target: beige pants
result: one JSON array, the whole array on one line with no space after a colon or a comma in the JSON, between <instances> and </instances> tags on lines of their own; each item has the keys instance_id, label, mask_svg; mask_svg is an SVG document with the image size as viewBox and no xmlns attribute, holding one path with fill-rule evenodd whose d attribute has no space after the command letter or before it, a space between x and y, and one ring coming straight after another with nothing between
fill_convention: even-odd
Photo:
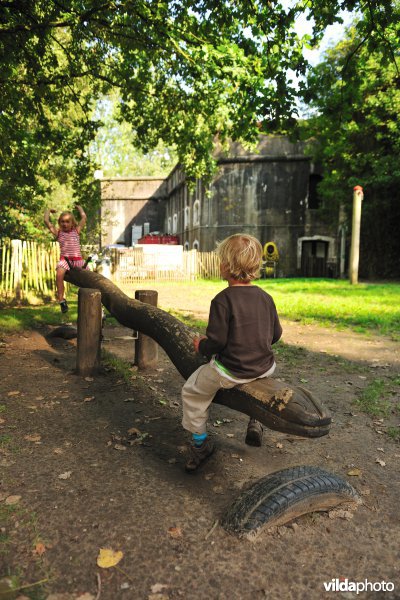
<instances>
[{"instance_id":1,"label":"beige pants","mask_svg":"<svg viewBox=\"0 0 400 600\"><path fill-rule=\"evenodd\" d=\"M227 389L240 385L241 381L233 381L219 373L211 363L208 363L199 367L187 380L182 389L182 401L183 413L182 424L184 428L192 433L196 433L201 434L206 432L209 408L218 390L222 388ZM275 363L266 375L272 374L275 368ZM253 379L246 381L255 381Z\"/></svg>"}]
</instances>

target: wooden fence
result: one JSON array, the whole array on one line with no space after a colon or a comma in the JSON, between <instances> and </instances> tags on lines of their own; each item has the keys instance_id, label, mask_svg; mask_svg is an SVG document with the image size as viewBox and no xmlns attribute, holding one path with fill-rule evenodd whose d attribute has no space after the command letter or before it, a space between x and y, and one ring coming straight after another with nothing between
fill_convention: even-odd
<instances>
[{"instance_id":1,"label":"wooden fence","mask_svg":"<svg viewBox=\"0 0 400 600\"><path fill-rule=\"evenodd\" d=\"M193 281L197 279L211 279L220 277L219 259L215 252L199 252L195 250L185 251L176 247L176 252L166 246L159 246L151 252L138 248L119 249L113 248L100 262L97 269L119 286L123 287L142 282L171 281ZM33 297L41 298L55 295L55 270L59 257L59 245L55 242L44 244L32 241L10 240L0 240L0 298L7 300L21 300Z\"/></svg>"},{"instance_id":2,"label":"wooden fence","mask_svg":"<svg viewBox=\"0 0 400 600\"><path fill-rule=\"evenodd\" d=\"M28 298L32 294L40 297L51 296L55 293L55 270L59 257L59 250L58 243L53 242L48 244L39 243L32 241L10 240L0 240L0 294L2 298L20 300Z\"/></svg>"}]
</instances>

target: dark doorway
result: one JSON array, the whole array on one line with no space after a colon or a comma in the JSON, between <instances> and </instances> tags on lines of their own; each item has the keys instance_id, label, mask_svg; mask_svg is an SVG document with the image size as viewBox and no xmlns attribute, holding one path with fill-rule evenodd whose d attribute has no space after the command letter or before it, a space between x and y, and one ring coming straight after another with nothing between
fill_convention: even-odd
<instances>
[{"instance_id":1,"label":"dark doorway","mask_svg":"<svg viewBox=\"0 0 400 600\"><path fill-rule=\"evenodd\" d=\"M301 268L301 274L305 277L324 277L328 276L327 266L328 246L328 242L319 240L302 241Z\"/></svg>"}]
</instances>

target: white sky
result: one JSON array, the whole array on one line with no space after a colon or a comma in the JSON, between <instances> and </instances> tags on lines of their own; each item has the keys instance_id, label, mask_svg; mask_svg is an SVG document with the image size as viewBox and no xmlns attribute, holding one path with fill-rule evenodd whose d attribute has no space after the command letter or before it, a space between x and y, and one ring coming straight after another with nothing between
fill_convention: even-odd
<instances>
[{"instance_id":1,"label":"white sky","mask_svg":"<svg viewBox=\"0 0 400 600\"><path fill-rule=\"evenodd\" d=\"M331 45L333 45L339 41L344 36L345 28L349 26L354 17L354 13L350 13L347 11L340 11L339 14L343 20L343 24L338 23L328 26L318 49L312 50L304 50L304 54L307 59L313 66L321 60L323 52ZM295 25L296 32L300 35L308 34L312 34L313 20L308 21L303 13L297 18ZM285 0L282 4L288 6L293 3L289 0Z\"/></svg>"}]
</instances>

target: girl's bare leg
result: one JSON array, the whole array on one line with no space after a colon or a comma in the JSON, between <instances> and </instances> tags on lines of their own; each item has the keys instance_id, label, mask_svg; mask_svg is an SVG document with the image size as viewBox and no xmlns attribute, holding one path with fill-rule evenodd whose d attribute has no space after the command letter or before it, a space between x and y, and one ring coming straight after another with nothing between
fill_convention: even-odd
<instances>
[{"instance_id":1,"label":"girl's bare leg","mask_svg":"<svg viewBox=\"0 0 400 600\"><path fill-rule=\"evenodd\" d=\"M64 298L65 287L64 284L64 277L66 270L62 268L58 268L56 272L56 276L57 298L60 303Z\"/></svg>"}]
</instances>

